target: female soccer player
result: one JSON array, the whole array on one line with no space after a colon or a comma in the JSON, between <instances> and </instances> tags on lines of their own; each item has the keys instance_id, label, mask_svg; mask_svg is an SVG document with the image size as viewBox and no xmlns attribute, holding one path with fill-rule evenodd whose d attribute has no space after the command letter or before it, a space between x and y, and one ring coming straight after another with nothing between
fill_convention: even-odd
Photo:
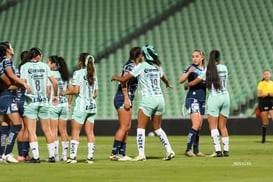
<instances>
[{"instance_id":1,"label":"female soccer player","mask_svg":"<svg viewBox=\"0 0 273 182\"><path fill-rule=\"evenodd\" d=\"M27 129L24 122L23 121L24 115L24 111L25 93L25 89L23 88L19 88L17 91L17 95L15 99L17 103L20 116L21 116L22 123L22 127L19 133L18 134L17 140L18 156L17 160L22 162L30 159L29 156L28 151L29 153L29 138ZM20 59L21 61L18 67L17 74L19 78L20 76L20 74L21 66L30 60L28 51L22 51L20 55Z\"/></svg>"},{"instance_id":2,"label":"female soccer player","mask_svg":"<svg viewBox=\"0 0 273 182\"><path fill-rule=\"evenodd\" d=\"M30 61L24 64L21 68L21 79L23 80L31 86L32 92L31 94L25 94L25 101L24 106L25 112L25 116L24 120L28 129L30 146L31 152L32 150L33 157L26 162L33 163L40 163L40 158L39 153L38 142L36 132L36 124L38 118L40 121L41 127L46 139L49 155L48 162L55 162L54 153L54 147L55 147L53 134L50 128L49 115L48 92L47 93L48 78L52 84L54 92L52 102L55 106L58 102L58 84L56 80L53 75L51 75L50 69L46 63L41 62L42 58L42 51L38 48L31 48L29 51Z\"/></svg>"},{"instance_id":3,"label":"female soccer player","mask_svg":"<svg viewBox=\"0 0 273 182\"><path fill-rule=\"evenodd\" d=\"M257 90L257 96L259 100L259 104L258 105L261 112L262 126L262 143L265 143L266 141L266 133L267 127L269 123L268 114L273 118L273 81L269 78L271 78L271 72L268 70L264 70L263 73L263 80L262 80L258 83Z\"/></svg>"},{"instance_id":4,"label":"female soccer player","mask_svg":"<svg viewBox=\"0 0 273 182\"><path fill-rule=\"evenodd\" d=\"M67 97L61 96L58 93L59 97L58 99L59 101L57 105L53 105L51 104L49 109L50 123L51 129L54 136L55 144L55 150L54 154L56 162L57 161L59 161L59 149L58 130L60 133L61 137L62 151L62 155L61 160L63 161L67 161L68 139L67 129L68 109L68 102ZM59 92L63 91L61 90L66 90L68 86L69 77L69 73L67 65L64 59L64 58L54 55L56 56L52 56L48 57L48 59L47 63L50 69L52 74L58 82L58 92ZM53 96L53 87L49 87L51 88L50 92L51 94L50 98L54 97Z\"/></svg>"},{"instance_id":5,"label":"female soccer player","mask_svg":"<svg viewBox=\"0 0 273 182\"><path fill-rule=\"evenodd\" d=\"M171 160L175 155L172 149L166 134L162 128L161 129L162 116L165 110L165 103L163 95L160 86L160 78L165 83L167 88L172 88L160 65L162 64L159 59L157 53L151 45L147 45L142 48L145 56L145 60L140 63L129 73L122 76L112 76L112 80L123 82L125 82L133 77L137 77L142 94L142 98L139 109L138 114L137 142L138 152L139 152L138 156L133 159L136 161L142 161L146 160L145 151L145 129L150 119L152 120L152 126L155 132L159 137L161 142L167 151L167 155L162 160Z\"/></svg>"},{"instance_id":6,"label":"female soccer player","mask_svg":"<svg viewBox=\"0 0 273 182\"><path fill-rule=\"evenodd\" d=\"M0 107L0 115L4 116L1 123L1 140L0 155L1 161L16 163L19 162L13 157L12 153L13 147L18 134L21 129L22 125L18 111L18 107L15 100L17 87L14 85L22 86L27 89L28 92L32 92L31 91L30 87L16 76L16 70L13 63L12 59L11 59L14 54L13 46L8 42L2 42L0 45L0 58L1 64L0 68L1 78L8 78L9 85L5 85L3 89L0 93L0 100L1 98ZM6 145L6 139L7 135L9 140Z\"/></svg>"},{"instance_id":7,"label":"female soccer player","mask_svg":"<svg viewBox=\"0 0 273 182\"><path fill-rule=\"evenodd\" d=\"M221 156L229 157L229 138L228 131L226 126L228 115L229 117L230 101L229 94L227 86L228 86L228 71L226 66L220 63L221 58L220 51L216 50L211 50L209 61L207 66L206 77L206 89L207 87L209 92L208 101L208 120L215 151L210 157L223 157ZM220 136L218 128L220 129L222 139L223 147L223 154L222 152L220 142Z\"/></svg>"},{"instance_id":8,"label":"female soccer player","mask_svg":"<svg viewBox=\"0 0 273 182\"><path fill-rule=\"evenodd\" d=\"M73 111L71 124L72 130L70 145L70 156L66 163L77 163L76 156L77 158L77 152L79 144L79 137L82 126L84 125L85 131L87 136L88 144L88 151L87 162L91 164L94 163L94 156L93 158L95 147L94 125L95 119L94 121L97 110L96 100L97 94L98 86L95 69L95 58L88 53L81 53L78 60L78 65L80 69L74 72L73 77L71 83L73 87L73 90L62 91L61 94L62 96L67 95L76 95L75 104Z\"/></svg>"},{"instance_id":9,"label":"female soccer player","mask_svg":"<svg viewBox=\"0 0 273 182\"><path fill-rule=\"evenodd\" d=\"M114 105L118 113L119 123L120 124L119 128L116 133L112 149L112 152L110 156L110 160L117 160L122 161L131 160L131 158L127 156L126 155L126 142L128 135L129 130L131 126L132 113L132 109L133 101L135 96L135 92L137 88L137 84L138 84L137 78L132 78L126 82L118 84L118 88L114 99ZM129 55L129 59L124 65L121 74L121 76L127 74L139 63L143 56L142 51L140 47L133 47L130 51Z\"/></svg>"},{"instance_id":10,"label":"female soccer player","mask_svg":"<svg viewBox=\"0 0 273 182\"><path fill-rule=\"evenodd\" d=\"M185 155L191 157L200 156L204 156L204 154L199 151L199 133L202 126L204 116L205 112L205 108L206 92L205 81L200 80L200 82L193 86L191 86L188 92L186 97L185 106L190 116L192 123L192 127L189 132L188 137L187 147L185 153ZM184 83L187 79L189 83L190 82L194 80L196 78L200 77L201 73L205 71L204 60L205 62L205 56L202 50L194 50L192 54L192 64L188 66L184 69L184 73L180 76L179 81L179 83ZM187 89L188 88L186 84L185 89ZM192 145L193 147L193 152L192 149Z\"/></svg>"}]
</instances>

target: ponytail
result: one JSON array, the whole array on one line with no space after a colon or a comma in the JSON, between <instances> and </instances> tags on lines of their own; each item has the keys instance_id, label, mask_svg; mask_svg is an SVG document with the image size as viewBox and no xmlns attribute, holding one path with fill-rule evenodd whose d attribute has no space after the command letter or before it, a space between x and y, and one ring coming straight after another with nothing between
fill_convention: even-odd
<instances>
[{"instance_id":1,"label":"ponytail","mask_svg":"<svg viewBox=\"0 0 273 182\"><path fill-rule=\"evenodd\" d=\"M90 85L93 85L94 83L95 77L94 79L95 75L95 66L94 64L95 60L93 56L92 55L88 55L85 60L85 63L87 71L87 79Z\"/></svg>"}]
</instances>

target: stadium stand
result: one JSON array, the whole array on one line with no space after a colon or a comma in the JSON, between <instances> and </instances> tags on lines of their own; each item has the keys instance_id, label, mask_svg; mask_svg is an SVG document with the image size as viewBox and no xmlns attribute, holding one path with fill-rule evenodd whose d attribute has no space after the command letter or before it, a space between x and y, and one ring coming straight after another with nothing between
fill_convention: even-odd
<instances>
[{"instance_id":1,"label":"stadium stand","mask_svg":"<svg viewBox=\"0 0 273 182\"><path fill-rule=\"evenodd\" d=\"M49 0L45 1L39 0L22 0L14 6L0 12L1 27L5 27L1 32L1 40L12 42L17 54L14 58L17 62L19 52L34 46L40 47L44 53L44 60L48 55L56 54L64 56L68 62L70 70L75 69L77 56L81 52L88 51L96 57L98 62L97 66L99 85L98 110L97 118L116 118L116 112L113 106L112 101L117 85L110 82L111 76L119 73L122 65L127 59L130 48L137 45L153 44L158 51L163 64L164 71L174 86L173 91L162 87L165 95L167 108L165 118L178 118L183 117L182 107L186 93L178 83L178 78L182 74L184 67L191 63L191 52L195 49L203 49L207 56L212 49L219 49L222 53L223 63L228 66L230 75L229 86L232 106L231 115L247 116L252 110L257 99L255 95L257 83L261 79L263 69L273 69L273 63L270 59L272 54L273 39L271 35L273 12L271 11L273 4L272 0L231 0L227 1L211 0L114 0L94 0L90 1L86 0ZM137 116L138 95L134 107L134 117Z\"/></svg>"}]
</instances>

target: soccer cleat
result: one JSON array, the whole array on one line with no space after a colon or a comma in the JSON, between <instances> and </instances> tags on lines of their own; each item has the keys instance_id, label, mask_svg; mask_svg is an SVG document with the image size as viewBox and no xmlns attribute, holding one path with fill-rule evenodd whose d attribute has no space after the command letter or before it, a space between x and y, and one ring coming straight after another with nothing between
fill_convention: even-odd
<instances>
[{"instance_id":1,"label":"soccer cleat","mask_svg":"<svg viewBox=\"0 0 273 182\"><path fill-rule=\"evenodd\" d=\"M110 160L114 161L118 161L122 156L118 154L111 154L109 157Z\"/></svg>"},{"instance_id":2,"label":"soccer cleat","mask_svg":"<svg viewBox=\"0 0 273 182\"><path fill-rule=\"evenodd\" d=\"M165 158L162 159L166 161L169 160L170 160L175 157L175 153L173 151L169 153L167 153Z\"/></svg>"},{"instance_id":3,"label":"soccer cleat","mask_svg":"<svg viewBox=\"0 0 273 182\"><path fill-rule=\"evenodd\" d=\"M136 156L133 160L134 161L146 161L146 157L144 156L138 156L140 155Z\"/></svg>"},{"instance_id":4,"label":"soccer cleat","mask_svg":"<svg viewBox=\"0 0 273 182\"><path fill-rule=\"evenodd\" d=\"M94 163L94 159L93 158L89 158L88 160L87 158L87 163L89 164L93 164Z\"/></svg>"},{"instance_id":5,"label":"soccer cleat","mask_svg":"<svg viewBox=\"0 0 273 182\"><path fill-rule=\"evenodd\" d=\"M28 163L40 163L40 159L38 159L40 158L36 159L32 157L32 158L25 162Z\"/></svg>"},{"instance_id":6,"label":"soccer cleat","mask_svg":"<svg viewBox=\"0 0 273 182\"><path fill-rule=\"evenodd\" d=\"M56 161L54 156L52 157L48 157L50 158L46 159L46 162L53 163L57 162Z\"/></svg>"},{"instance_id":7,"label":"soccer cleat","mask_svg":"<svg viewBox=\"0 0 273 182\"><path fill-rule=\"evenodd\" d=\"M186 151L185 154L186 156L191 157L196 157L196 155L190 150L188 151Z\"/></svg>"},{"instance_id":8,"label":"soccer cleat","mask_svg":"<svg viewBox=\"0 0 273 182\"><path fill-rule=\"evenodd\" d=\"M9 154L5 155L5 161L9 163L18 163L18 160L14 158L12 154Z\"/></svg>"},{"instance_id":9,"label":"soccer cleat","mask_svg":"<svg viewBox=\"0 0 273 182\"><path fill-rule=\"evenodd\" d=\"M229 157L229 151L224 151L223 154L224 157Z\"/></svg>"},{"instance_id":10,"label":"soccer cleat","mask_svg":"<svg viewBox=\"0 0 273 182\"><path fill-rule=\"evenodd\" d=\"M117 160L120 161L131 161L133 159L131 157L127 156L119 156L121 157Z\"/></svg>"},{"instance_id":11,"label":"soccer cleat","mask_svg":"<svg viewBox=\"0 0 273 182\"><path fill-rule=\"evenodd\" d=\"M205 157L206 155L201 152L199 152L194 154L198 157Z\"/></svg>"},{"instance_id":12,"label":"soccer cleat","mask_svg":"<svg viewBox=\"0 0 273 182\"><path fill-rule=\"evenodd\" d=\"M214 152L214 153L209 156L211 157L223 157L223 155L221 151L218 151Z\"/></svg>"},{"instance_id":13,"label":"soccer cleat","mask_svg":"<svg viewBox=\"0 0 273 182\"><path fill-rule=\"evenodd\" d=\"M66 162L70 164L74 164L77 163L76 157L72 158L69 158Z\"/></svg>"}]
</instances>

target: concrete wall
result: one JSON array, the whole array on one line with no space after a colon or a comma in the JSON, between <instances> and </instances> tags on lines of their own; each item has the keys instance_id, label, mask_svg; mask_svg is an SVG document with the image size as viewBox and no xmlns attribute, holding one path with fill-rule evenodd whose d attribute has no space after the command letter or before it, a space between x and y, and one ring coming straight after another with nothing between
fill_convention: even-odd
<instances>
[{"instance_id":1,"label":"concrete wall","mask_svg":"<svg viewBox=\"0 0 273 182\"><path fill-rule=\"evenodd\" d=\"M229 118L227 125L230 135L261 135L261 123L260 119L254 118ZM165 118L162 123L162 127L168 135L187 135L189 130L191 126L191 122L190 119L169 119ZM95 120L95 136L114 136L117 129L119 125L117 120ZM208 125L207 119L205 119L203 125L201 132L201 135L210 135ZM131 129L128 135L136 136L137 121L133 119ZM273 134L273 126L272 122L270 122L267 133L269 134ZM43 135L41 131L39 123L37 123L37 128L38 126L37 133L39 135ZM147 133L153 130L151 128L151 123L149 123L146 130ZM68 133L71 134L70 127L70 121L68 121ZM81 134L84 134L83 129Z\"/></svg>"}]
</instances>

